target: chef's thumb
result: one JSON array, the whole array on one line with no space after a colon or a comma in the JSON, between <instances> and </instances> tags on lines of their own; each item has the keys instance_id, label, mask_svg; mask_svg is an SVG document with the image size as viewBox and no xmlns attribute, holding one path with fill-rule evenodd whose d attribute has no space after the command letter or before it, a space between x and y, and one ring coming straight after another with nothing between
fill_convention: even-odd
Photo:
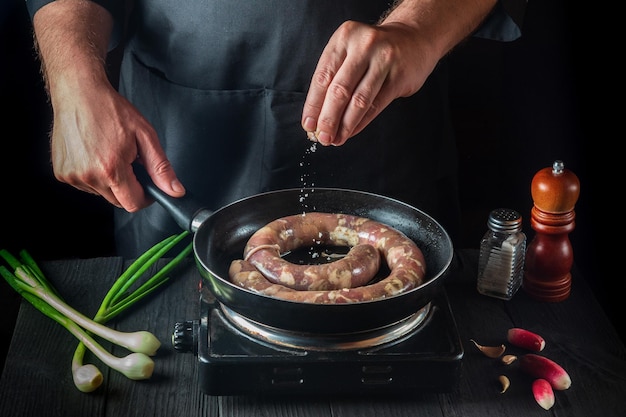
<instances>
[{"instance_id":1,"label":"chef's thumb","mask_svg":"<svg viewBox=\"0 0 626 417\"><path fill-rule=\"evenodd\" d=\"M186 194L186 189L177 177L175 172L169 161L166 160L154 166L149 166L143 165L139 162L133 162L133 168L138 180L145 188L151 182L162 191L173 197L181 197Z\"/></svg>"},{"instance_id":2,"label":"chef's thumb","mask_svg":"<svg viewBox=\"0 0 626 417\"><path fill-rule=\"evenodd\" d=\"M165 166L161 165L161 167L151 173L151 177L156 186L168 194L173 197L182 197L186 192L185 188L176 175L169 161Z\"/></svg>"}]
</instances>

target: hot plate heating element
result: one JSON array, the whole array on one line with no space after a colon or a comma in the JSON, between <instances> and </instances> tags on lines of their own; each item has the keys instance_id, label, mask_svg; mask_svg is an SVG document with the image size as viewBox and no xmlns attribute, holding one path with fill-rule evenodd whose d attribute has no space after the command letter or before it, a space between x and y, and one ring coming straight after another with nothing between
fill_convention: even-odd
<instances>
[{"instance_id":1,"label":"hot plate heating element","mask_svg":"<svg viewBox=\"0 0 626 417\"><path fill-rule=\"evenodd\" d=\"M382 328L351 334L320 334L300 333L273 328L251 321L219 303L203 287L200 298L200 319L176 323L172 337L175 349L181 352L192 352L198 357L200 389L207 395L293 394L399 394L423 391L436 392L449 392L457 388L463 351L447 296L443 289L431 302L411 316Z\"/></svg>"}]
</instances>

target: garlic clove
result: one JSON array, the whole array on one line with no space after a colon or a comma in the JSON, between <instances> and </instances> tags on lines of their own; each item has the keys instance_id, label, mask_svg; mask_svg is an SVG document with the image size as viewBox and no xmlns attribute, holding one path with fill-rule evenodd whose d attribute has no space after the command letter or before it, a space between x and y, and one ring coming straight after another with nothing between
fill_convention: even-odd
<instances>
[{"instance_id":1,"label":"garlic clove","mask_svg":"<svg viewBox=\"0 0 626 417\"><path fill-rule=\"evenodd\" d=\"M517 361L517 356L509 354L507 355L502 356L501 360L503 364L508 365L509 365L515 361L516 359Z\"/></svg>"},{"instance_id":2,"label":"garlic clove","mask_svg":"<svg viewBox=\"0 0 626 417\"><path fill-rule=\"evenodd\" d=\"M484 346L477 343L474 339L470 339L471 343L472 341L476 347L486 356L492 358L497 358L501 356L504 352L506 348L504 344L503 344L499 346Z\"/></svg>"},{"instance_id":3,"label":"garlic clove","mask_svg":"<svg viewBox=\"0 0 626 417\"><path fill-rule=\"evenodd\" d=\"M506 392L510 385L510 381L508 377L504 375L500 375L498 378L501 384L502 388L500 392L501 393L502 393Z\"/></svg>"}]
</instances>

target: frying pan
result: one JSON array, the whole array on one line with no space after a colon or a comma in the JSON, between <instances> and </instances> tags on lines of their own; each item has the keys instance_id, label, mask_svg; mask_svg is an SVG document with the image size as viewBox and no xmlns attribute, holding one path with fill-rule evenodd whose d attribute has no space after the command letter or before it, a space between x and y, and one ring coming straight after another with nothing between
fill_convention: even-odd
<instances>
[{"instance_id":1,"label":"frying pan","mask_svg":"<svg viewBox=\"0 0 626 417\"><path fill-rule=\"evenodd\" d=\"M326 334L342 334L364 332L388 326L408 317L425 306L436 296L449 272L453 256L453 247L450 237L441 225L429 215L416 208L397 200L368 192L335 188L311 188L285 189L262 193L241 199L214 211L205 208L188 192L183 198L173 198L164 193L152 183L143 167L134 166L137 176L147 193L159 203L176 221L182 228L193 233L194 258L205 285L220 303L248 319L275 328L303 333ZM424 283L418 287L397 295L376 300L339 304L317 304L289 301L259 294L233 284L228 279L228 269L232 260L242 258L244 246L251 235L261 227L278 218L303 212L308 211L342 213L369 218L398 229L414 241L424 254L427 272Z\"/></svg>"}]
</instances>

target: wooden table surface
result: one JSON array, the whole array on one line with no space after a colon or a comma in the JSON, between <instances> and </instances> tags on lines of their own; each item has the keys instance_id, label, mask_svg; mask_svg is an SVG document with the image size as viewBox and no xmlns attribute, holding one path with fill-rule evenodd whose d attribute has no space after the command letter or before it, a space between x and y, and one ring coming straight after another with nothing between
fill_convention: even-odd
<instances>
[{"instance_id":1,"label":"wooden table surface","mask_svg":"<svg viewBox=\"0 0 626 417\"><path fill-rule=\"evenodd\" d=\"M453 272L446 281L445 287L458 327L464 351L458 387L450 393L416 393L400 397L376 396L337 398L314 396L304 398L248 396L209 396L199 390L197 358L193 354L175 352L170 342L173 323L199 317L197 299L200 276L191 260L174 274L172 282L145 301L109 324L121 330L130 331L145 329L154 333L163 343L155 358L155 372L148 381L132 381L103 365L99 366L105 378L102 386L91 394L80 393L73 385L70 364L76 341L66 330L24 301L21 305L15 330L0 383L0 417L165 416L279 416L328 417L477 416L545 416L616 417L626 415L626 349L583 278L574 271L571 297L559 303L536 302L521 290L508 302L479 295L475 288L477 251L457 251ZM484 357L469 340L474 339L485 345L506 344L506 331L512 327L523 327L543 335L547 344L542 354L561 364L571 376L573 386L565 391L555 391L556 403L550 411L543 410L533 399L530 387L532 380L513 365L504 366L497 360ZM112 258L54 261L43 264L45 273L69 303L87 316L93 316L102 297L127 264L122 258ZM497 379L499 374L507 374L512 382L509 390L501 395ZM104 344L114 353L125 356L123 349ZM507 352L522 354L522 350L508 345Z\"/></svg>"}]
</instances>

